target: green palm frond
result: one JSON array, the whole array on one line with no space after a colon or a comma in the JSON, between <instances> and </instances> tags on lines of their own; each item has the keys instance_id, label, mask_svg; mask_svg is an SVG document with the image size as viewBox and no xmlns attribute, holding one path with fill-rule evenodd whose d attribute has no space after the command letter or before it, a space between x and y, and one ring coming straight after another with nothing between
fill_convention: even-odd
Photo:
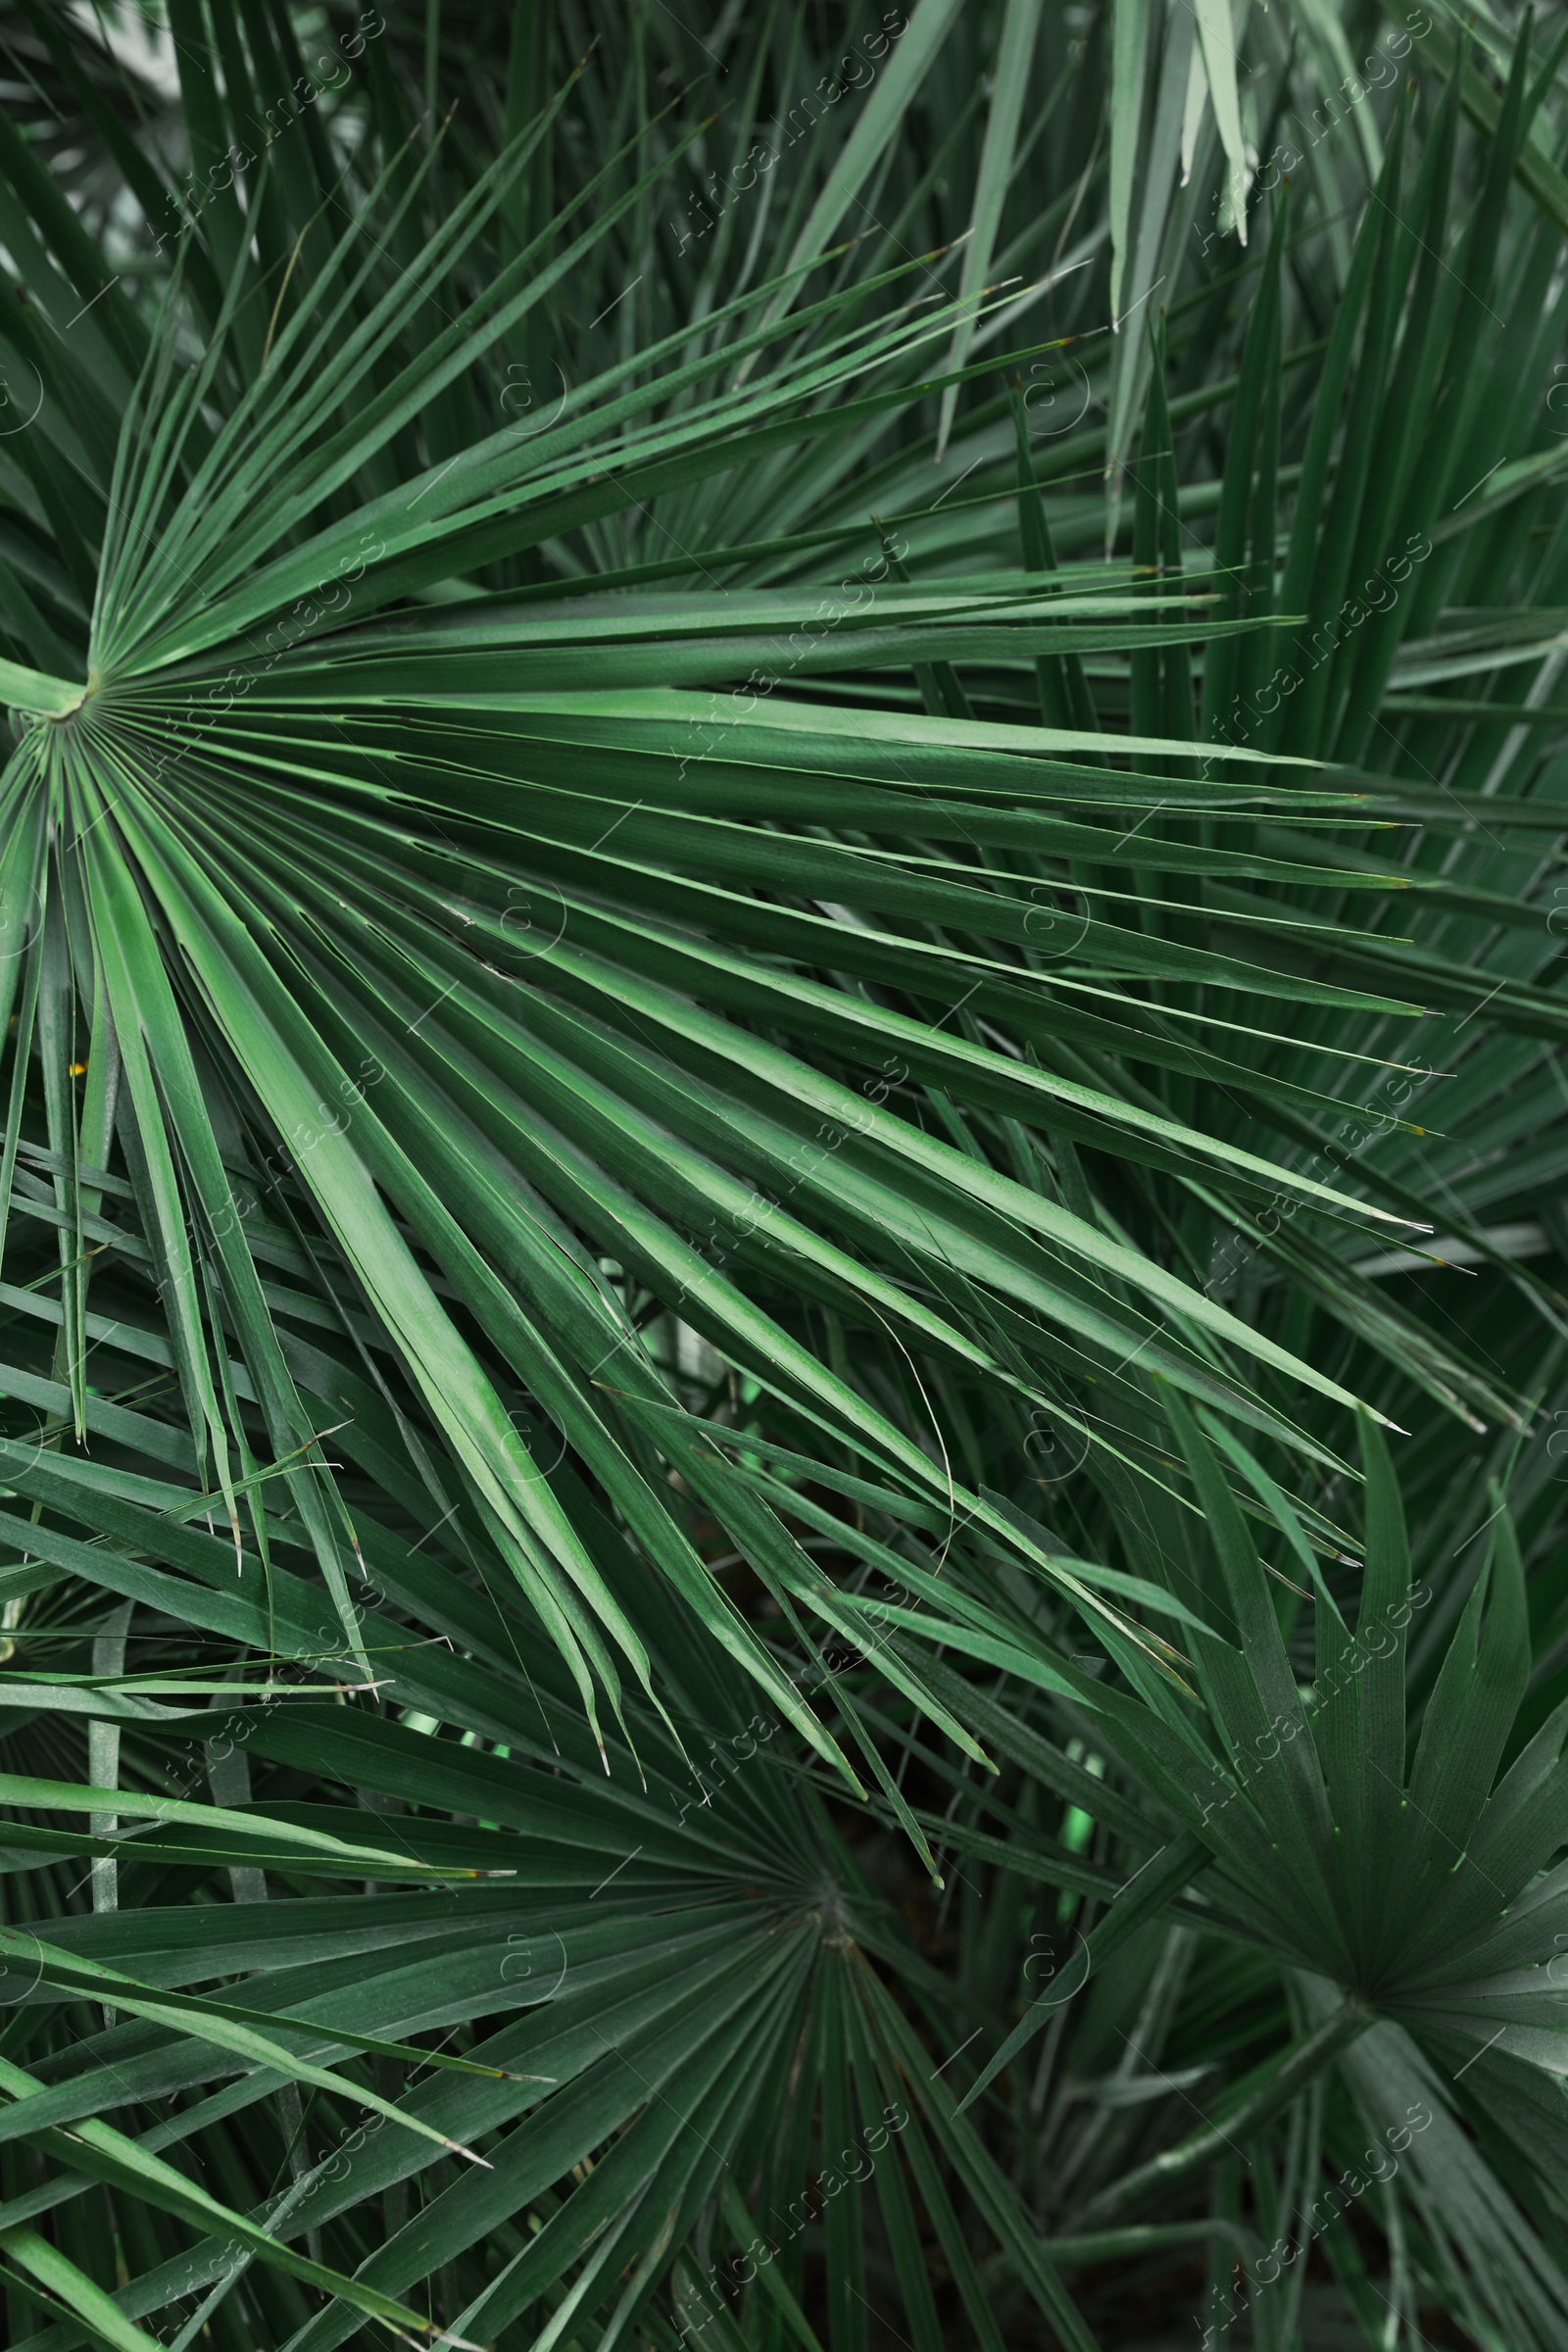
<instances>
[{"instance_id":1,"label":"green palm frond","mask_svg":"<svg viewBox=\"0 0 1568 2352\"><path fill-rule=\"evenodd\" d=\"M361 2332L469 2344L826 2351L1136 2343L1150 2313L1256 2346L1414 2340L1433 2305L1486 2347L1561 2341L1564 1608L1568 1092L1560 1079L1564 532L1561 43L1524 17L1434 10L1400 47L1351 11L956 9L726 9L696 30L662 9L211 6L63 16L24 0L4 36L0 315L0 986L8 1123L0 1174L0 2260L13 2342L323 2347ZM1371 41L1399 64L1338 112L1302 169L1269 163Z\"/></svg>"}]
</instances>

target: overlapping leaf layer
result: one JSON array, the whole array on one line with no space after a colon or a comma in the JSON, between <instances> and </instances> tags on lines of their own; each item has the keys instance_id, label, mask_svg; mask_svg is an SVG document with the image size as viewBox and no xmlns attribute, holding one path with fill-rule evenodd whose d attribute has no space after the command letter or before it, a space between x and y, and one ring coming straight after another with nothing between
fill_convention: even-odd
<instances>
[{"instance_id":1,"label":"overlapping leaf layer","mask_svg":"<svg viewBox=\"0 0 1568 2352\"><path fill-rule=\"evenodd\" d=\"M1548 27L1392 15L1305 168L1269 168L1364 27L1334 12L919 6L832 24L783 0L688 28L667 11L171 1L153 28L23 0L5 30L0 314L0 982L7 1113L0 1180L0 2265L13 2343L327 2347L359 2333L504 2347L1154 2345L1166 2324L1263 2347L1413 2341L1435 2308L1476 2345L1554 2347L1568 2327L1559 1946L1568 1941L1564 930L1568 456L1559 437L1565 94Z\"/></svg>"}]
</instances>

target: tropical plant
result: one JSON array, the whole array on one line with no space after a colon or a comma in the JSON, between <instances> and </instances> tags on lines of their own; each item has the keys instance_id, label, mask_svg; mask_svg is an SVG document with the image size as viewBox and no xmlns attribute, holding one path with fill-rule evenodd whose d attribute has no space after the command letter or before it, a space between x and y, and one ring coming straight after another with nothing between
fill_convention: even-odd
<instances>
[{"instance_id":1,"label":"tropical plant","mask_svg":"<svg viewBox=\"0 0 1568 2352\"><path fill-rule=\"evenodd\" d=\"M326 2348L361 2330L503 2348L1089 2346L1171 2340L1557 2347L1568 2329L1558 1952L1568 1941L1564 891L1568 471L1563 41L1517 12L1080 8L727 6L698 29L661 6L19 5L4 23L0 346L0 2264L12 2343Z\"/></svg>"}]
</instances>

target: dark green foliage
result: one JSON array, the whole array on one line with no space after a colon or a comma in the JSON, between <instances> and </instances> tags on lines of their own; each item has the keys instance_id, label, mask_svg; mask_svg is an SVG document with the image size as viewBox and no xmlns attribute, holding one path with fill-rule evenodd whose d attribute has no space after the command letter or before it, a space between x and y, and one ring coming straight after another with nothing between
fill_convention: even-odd
<instances>
[{"instance_id":1,"label":"dark green foliage","mask_svg":"<svg viewBox=\"0 0 1568 2352\"><path fill-rule=\"evenodd\" d=\"M145 27L21 0L1 26L0 796L0 2278L11 2343L321 2351L354 2335L582 2352L880 2352L1223 2341L1262 2348L1443 2340L1550 2352L1568 2335L1559 1949L1568 1945L1568 1083L1563 1082L1568 561L1562 45L1525 19L1047 6L666 9L174 0Z\"/></svg>"}]
</instances>

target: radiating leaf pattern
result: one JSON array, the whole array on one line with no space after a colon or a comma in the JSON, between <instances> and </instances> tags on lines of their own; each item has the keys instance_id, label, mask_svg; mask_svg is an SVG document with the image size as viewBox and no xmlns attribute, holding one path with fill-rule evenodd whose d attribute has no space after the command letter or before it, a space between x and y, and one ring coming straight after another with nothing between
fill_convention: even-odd
<instances>
[{"instance_id":1,"label":"radiating leaf pattern","mask_svg":"<svg viewBox=\"0 0 1568 2352\"><path fill-rule=\"evenodd\" d=\"M0 68L0 2279L12 2343L327 2347L355 2336L493 2346L1107 2347L1195 2321L1205 2343L1414 2342L1435 2308L1478 2345L1563 2340L1561 1944L1568 1943L1564 865L1563 43L1520 14L1155 5L721 9L211 5L67 15L19 0Z\"/></svg>"}]
</instances>

